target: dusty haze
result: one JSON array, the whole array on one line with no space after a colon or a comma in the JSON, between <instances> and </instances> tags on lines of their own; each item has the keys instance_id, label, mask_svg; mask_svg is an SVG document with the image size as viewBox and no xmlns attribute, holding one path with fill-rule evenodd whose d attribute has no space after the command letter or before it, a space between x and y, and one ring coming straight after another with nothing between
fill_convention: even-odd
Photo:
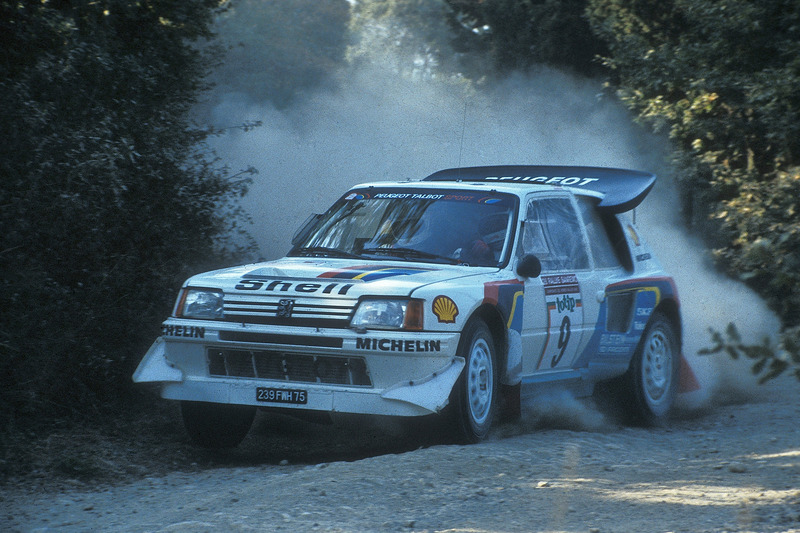
<instances>
[{"instance_id":1,"label":"dusty haze","mask_svg":"<svg viewBox=\"0 0 800 533\"><path fill-rule=\"evenodd\" d=\"M715 273L706 249L682 229L670 166L666 163L668 139L651 134L634 123L630 114L594 80L581 78L546 68L474 88L462 82L427 77L412 79L375 64L362 63L358 68L346 67L338 76L337 86L296 96L295 105L279 110L270 104L239 93L218 94L210 117L219 125L261 120L264 126L248 132L233 130L214 142L219 155L234 169L255 166L259 172L244 204L253 217L252 232L265 259L275 259L288 252L290 237L310 212L322 212L350 186L365 181L420 178L446 167L502 164L593 165L648 170L660 176L657 186L636 212L638 225L668 271L675 277L682 300L684 323L684 350L702 384L702 391L681 398L684 407L695 408L722 399L729 401L748 396L756 385L745 362L737 364L725 357L697 357L697 350L711 345L708 328L723 330L730 321L736 323L746 341L756 342L777 332L779 323L758 298L742 284ZM598 418L576 410L574 416L578 426L593 426Z\"/></svg>"}]
</instances>

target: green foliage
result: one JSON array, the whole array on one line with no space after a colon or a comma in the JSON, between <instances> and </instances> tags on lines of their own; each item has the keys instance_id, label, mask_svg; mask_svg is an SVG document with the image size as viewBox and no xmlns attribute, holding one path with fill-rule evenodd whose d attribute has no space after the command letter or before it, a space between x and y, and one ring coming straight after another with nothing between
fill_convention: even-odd
<instances>
[{"instance_id":1,"label":"green foliage","mask_svg":"<svg viewBox=\"0 0 800 533\"><path fill-rule=\"evenodd\" d=\"M768 337L764 337L761 344L752 345L744 344L736 326L731 322L726 329L724 337L721 332L710 329L713 344L711 348L700 350L701 355L725 353L734 360L741 358L750 359L753 363L751 369L754 375L760 376L758 382L763 383L780 375L793 366L795 377L800 380L800 328L794 328L784 333L780 346L776 346Z\"/></svg>"},{"instance_id":2,"label":"green foliage","mask_svg":"<svg viewBox=\"0 0 800 533\"><path fill-rule=\"evenodd\" d=\"M602 67L594 58L607 50L603 42L592 33L584 13L588 0L365 0L354 3L352 10L351 33L360 39L350 47L349 58L355 61L363 59L391 66L398 72L424 77L465 76L472 80L481 80L489 74L505 74L543 64L576 71L586 75L598 74Z\"/></svg>"},{"instance_id":3,"label":"green foliage","mask_svg":"<svg viewBox=\"0 0 800 533\"><path fill-rule=\"evenodd\" d=\"M515 70L524 70L534 65L542 64L575 71L585 75L595 75L600 73L600 64L595 61L596 55L604 55L607 51L605 44L591 32L585 11L588 0L446 0L452 11L453 26L456 30L456 49L462 52L488 54L499 73L508 73Z\"/></svg>"},{"instance_id":4,"label":"green foliage","mask_svg":"<svg viewBox=\"0 0 800 533\"><path fill-rule=\"evenodd\" d=\"M736 188L736 196L721 203L721 207L714 214L731 237L731 242L715 251L717 259L733 273L758 291L765 298L787 327L800 326L800 167L794 167L788 172L776 170L764 177L752 172L717 172L715 177L720 186Z\"/></svg>"},{"instance_id":5,"label":"green foliage","mask_svg":"<svg viewBox=\"0 0 800 533\"><path fill-rule=\"evenodd\" d=\"M443 0L363 0L354 4L349 28L356 41L349 47L348 58L355 65L362 61L383 66L406 76L428 79L457 71L457 64L450 43L450 28L448 24L448 7Z\"/></svg>"},{"instance_id":6,"label":"green foliage","mask_svg":"<svg viewBox=\"0 0 800 533\"><path fill-rule=\"evenodd\" d=\"M0 206L0 262L3 311L0 320L0 405L6 422L13 416L83 410L126 394L132 371L168 311L181 280L196 270L228 263L249 252L248 236L230 237L246 218L234 201L247 191L247 173L233 176L216 161L203 142L211 132L193 127L187 118L203 82L209 51L193 44L199 38L210 38L209 26L217 9L217 0L187 0L182 2L92 1L71 2L15 2L2 4L2 55L0 63Z\"/></svg>"}]
</instances>

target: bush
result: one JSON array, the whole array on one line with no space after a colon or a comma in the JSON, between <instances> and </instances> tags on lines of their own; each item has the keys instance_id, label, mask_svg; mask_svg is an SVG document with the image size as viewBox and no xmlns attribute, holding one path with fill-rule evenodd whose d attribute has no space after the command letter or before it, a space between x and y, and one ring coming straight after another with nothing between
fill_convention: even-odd
<instances>
[{"instance_id":1,"label":"bush","mask_svg":"<svg viewBox=\"0 0 800 533\"><path fill-rule=\"evenodd\" d=\"M170 308L181 280L196 270L237 261L251 250L247 236L231 236L246 218L234 201L247 190L247 172L236 176L220 166L202 142L213 132L195 127L189 122L189 110L204 86L202 80L213 50L199 45L198 39L212 36L208 30L218 4L215 0L145 3L124 0L102 3L88 1L2 3L0 18L1 59L0 142L0 262L3 311L0 320L0 406L4 423L15 417L84 411L127 394L132 370Z\"/></svg>"}]
</instances>

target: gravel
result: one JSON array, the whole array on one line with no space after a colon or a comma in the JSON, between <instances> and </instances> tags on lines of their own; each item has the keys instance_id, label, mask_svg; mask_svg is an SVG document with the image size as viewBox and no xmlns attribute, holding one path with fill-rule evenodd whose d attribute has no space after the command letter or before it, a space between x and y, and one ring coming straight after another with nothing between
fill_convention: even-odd
<instances>
[{"instance_id":1,"label":"gravel","mask_svg":"<svg viewBox=\"0 0 800 533\"><path fill-rule=\"evenodd\" d=\"M423 433L408 439L400 428L344 418L331 426L260 414L257 425L239 449L217 455L190 446L176 428L162 438L174 444L137 466L116 466L114 479L100 476L100 482L59 475L22 476L5 482L0 500L0 531L108 531L131 532L278 531L336 531L525 532L530 531L607 532L647 532L800 531L800 385L790 377L763 386L694 408L684 407L667 427L649 428L626 427L615 424L587 404L560 396L524 409L521 421L500 425L488 441L471 446L449 445ZM144 460L125 455L109 462Z\"/></svg>"}]
</instances>

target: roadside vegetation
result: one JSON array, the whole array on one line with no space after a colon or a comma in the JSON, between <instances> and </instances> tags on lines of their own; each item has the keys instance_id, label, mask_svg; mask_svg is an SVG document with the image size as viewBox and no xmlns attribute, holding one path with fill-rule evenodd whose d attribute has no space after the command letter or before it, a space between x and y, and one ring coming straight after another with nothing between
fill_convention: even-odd
<instances>
[{"instance_id":1,"label":"roadside vegetation","mask_svg":"<svg viewBox=\"0 0 800 533\"><path fill-rule=\"evenodd\" d=\"M9 457L10 442L20 443L37 419L39 428L56 418L102 418L100 412L139 398L129 378L171 307L179 284L190 274L255 258L258 252L246 232L248 217L238 204L256 170L224 168L206 142L218 132L202 123L212 84L256 88L281 108L313 88L333 82L344 64L376 58L381 48L396 47L397 72L425 76L446 75L473 86L542 64L606 80L609 93L616 94L645 125L668 134L686 224L706 240L721 270L751 286L765 299L784 324L782 340L755 348L742 345L734 326L712 334L710 350L754 359L754 371L767 378L793 368L800 378L800 93L800 8L796 1L702 0L391 0L259 1L185 0L180 2L127 0L27 1L0 1L0 244L0 302L0 461ZM229 24L248 25L238 43L214 38ZM257 41L270 47L270 57L249 57L247 48ZM236 57L256 63L246 74L229 70Z\"/></svg>"},{"instance_id":2,"label":"roadside vegetation","mask_svg":"<svg viewBox=\"0 0 800 533\"><path fill-rule=\"evenodd\" d=\"M38 1L0 2L0 173L0 254L2 315L0 330L0 435L39 418L91 414L102 405L116 405L131 396L130 374L170 309L178 286L189 273L241 260L253 251L249 237L238 231L246 217L236 202L246 191L252 169L233 170L222 167L204 141L215 132L190 121L192 107L205 88L204 75L219 61L219 50L201 44L211 36L211 25L220 12L217 0L174 2L109 1L43 2Z\"/></svg>"}]
</instances>

